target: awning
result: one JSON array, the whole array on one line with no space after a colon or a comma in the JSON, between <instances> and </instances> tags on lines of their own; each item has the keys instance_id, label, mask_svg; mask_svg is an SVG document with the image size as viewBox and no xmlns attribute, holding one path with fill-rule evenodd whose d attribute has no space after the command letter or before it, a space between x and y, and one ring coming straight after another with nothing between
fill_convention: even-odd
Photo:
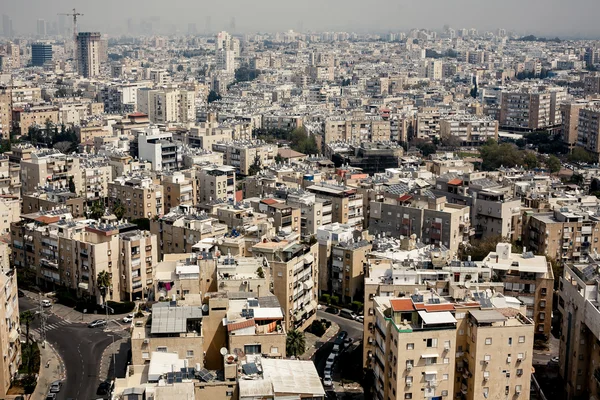
<instances>
[{"instance_id":1,"label":"awning","mask_svg":"<svg viewBox=\"0 0 600 400\"><path fill-rule=\"evenodd\" d=\"M312 312L315 309L312 303L312 302L308 304L304 307L305 312L308 313Z\"/></svg>"},{"instance_id":2,"label":"awning","mask_svg":"<svg viewBox=\"0 0 600 400\"><path fill-rule=\"evenodd\" d=\"M455 323L457 322L453 315L449 311L435 312L417 311L422 320L425 325L447 324L451 323Z\"/></svg>"},{"instance_id":3,"label":"awning","mask_svg":"<svg viewBox=\"0 0 600 400\"><path fill-rule=\"evenodd\" d=\"M313 288L314 286L314 281L311 279L309 279L304 282L303 283L305 289L308 290Z\"/></svg>"},{"instance_id":4,"label":"awning","mask_svg":"<svg viewBox=\"0 0 600 400\"><path fill-rule=\"evenodd\" d=\"M311 254L306 254L304 258L304 264L308 265L309 264L313 263L314 259L313 255Z\"/></svg>"},{"instance_id":5,"label":"awning","mask_svg":"<svg viewBox=\"0 0 600 400\"><path fill-rule=\"evenodd\" d=\"M301 321L304 314L304 312L300 310L298 312L297 310L294 314L295 321Z\"/></svg>"},{"instance_id":6,"label":"awning","mask_svg":"<svg viewBox=\"0 0 600 400\"><path fill-rule=\"evenodd\" d=\"M9 338L11 343L15 343L19 338L20 336L19 332L15 329L13 329L9 334Z\"/></svg>"},{"instance_id":7,"label":"awning","mask_svg":"<svg viewBox=\"0 0 600 400\"><path fill-rule=\"evenodd\" d=\"M424 354L420 356L422 357L420 358L436 358L440 356L437 354Z\"/></svg>"},{"instance_id":8,"label":"awning","mask_svg":"<svg viewBox=\"0 0 600 400\"><path fill-rule=\"evenodd\" d=\"M79 288L81 289L88 290L89 286L89 284L85 282L80 282L78 285Z\"/></svg>"}]
</instances>

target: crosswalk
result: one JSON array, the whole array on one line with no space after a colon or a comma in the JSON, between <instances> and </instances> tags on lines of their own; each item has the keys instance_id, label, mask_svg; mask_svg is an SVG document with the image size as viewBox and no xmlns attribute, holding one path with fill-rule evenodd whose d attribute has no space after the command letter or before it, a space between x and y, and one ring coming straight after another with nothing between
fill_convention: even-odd
<instances>
[{"instance_id":1,"label":"crosswalk","mask_svg":"<svg viewBox=\"0 0 600 400\"><path fill-rule=\"evenodd\" d=\"M46 333L50 331L61 327L62 326L70 325L72 324L70 321L66 320L60 320L62 321L52 324L47 324L45 328ZM41 327L37 328L30 331L38 335L40 335L42 331Z\"/></svg>"}]
</instances>

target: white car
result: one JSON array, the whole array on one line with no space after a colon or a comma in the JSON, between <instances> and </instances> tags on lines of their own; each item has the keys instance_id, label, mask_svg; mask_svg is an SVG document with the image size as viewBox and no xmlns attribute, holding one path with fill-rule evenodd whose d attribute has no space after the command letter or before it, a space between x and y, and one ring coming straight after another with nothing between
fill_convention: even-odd
<instances>
[{"instance_id":1,"label":"white car","mask_svg":"<svg viewBox=\"0 0 600 400\"><path fill-rule=\"evenodd\" d=\"M333 386L333 382L331 378L332 377L325 377L323 380L323 384L325 387L329 387Z\"/></svg>"},{"instance_id":2,"label":"white car","mask_svg":"<svg viewBox=\"0 0 600 400\"><path fill-rule=\"evenodd\" d=\"M334 344L332 351L334 353L338 353L340 352L340 348L339 344Z\"/></svg>"},{"instance_id":3,"label":"white car","mask_svg":"<svg viewBox=\"0 0 600 400\"><path fill-rule=\"evenodd\" d=\"M133 319L134 315L132 314L128 314L128 315L124 317L122 321L125 323L131 323Z\"/></svg>"},{"instance_id":4,"label":"white car","mask_svg":"<svg viewBox=\"0 0 600 400\"><path fill-rule=\"evenodd\" d=\"M357 316L355 320L361 323L364 323L364 316Z\"/></svg>"},{"instance_id":5,"label":"white car","mask_svg":"<svg viewBox=\"0 0 600 400\"><path fill-rule=\"evenodd\" d=\"M45 299L43 300L42 301L42 306L48 308L46 307L50 307L52 306L52 302L49 300Z\"/></svg>"}]
</instances>

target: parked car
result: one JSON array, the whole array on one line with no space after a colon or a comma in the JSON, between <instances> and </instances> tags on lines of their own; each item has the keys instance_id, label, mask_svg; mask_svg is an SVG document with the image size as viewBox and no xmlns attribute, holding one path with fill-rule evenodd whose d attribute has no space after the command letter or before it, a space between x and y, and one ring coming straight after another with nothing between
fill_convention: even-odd
<instances>
[{"instance_id":1,"label":"parked car","mask_svg":"<svg viewBox=\"0 0 600 400\"><path fill-rule=\"evenodd\" d=\"M347 348L351 346L354 340L354 339L349 337L344 340L344 347Z\"/></svg>"},{"instance_id":2,"label":"parked car","mask_svg":"<svg viewBox=\"0 0 600 400\"><path fill-rule=\"evenodd\" d=\"M345 331L340 331L338 334L338 339L343 340L344 340L348 337L348 333Z\"/></svg>"},{"instance_id":3,"label":"parked car","mask_svg":"<svg viewBox=\"0 0 600 400\"><path fill-rule=\"evenodd\" d=\"M337 308L333 307L329 307L325 309L325 312L332 314L337 315L339 314L339 310Z\"/></svg>"},{"instance_id":4,"label":"parked car","mask_svg":"<svg viewBox=\"0 0 600 400\"><path fill-rule=\"evenodd\" d=\"M357 316L355 320L361 323L364 323L364 316L359 316L361 315Z\"/></svg>"},{"instance_id":5,"label":"parked car","mask_svg":"<svg viewBox=\"0 0 600 400\"><path fill-rule=\"evenodd\" d=\"M552 357L550 361L549 360L548 365L558 365L559 363L559 357L557 356L553 357Z\"/></svg>"},{"instance_id":6,"label":"parked car","mask_svg":"<svg viewBox=\"0 0 600 400\"><path fill-rule=\"evenodd\" d=\"M50 307L52 306L52 302L49 300L46 299L42 300L42 306L45 307Z\"/></svg>"},{"instance_id":7,"label":"parked car","mask_svg":"<svg viewBox=\"0 0 600 400\"><path fill-rule=\"evenodd\" d=\"M333 353L331 353L327 359L326 362L326 369L328 366L332 368L334 363L335 363L336 357L337 359L337 354Z\"/></svg>"},{"instance_id":8,"label":"parked car","mask_svg":"<svg viewBox=\"0 0 600 400\"><path fill-rule=\"evenodd\" d=\"M324 372L324 376L327 377L331 377L332 375L332 366L326 366Z\"/></svg>"},{"instance_id":9,"label":"parked car","mask_svg":"<svg viewBox=\"0 0 600 400\"><path fill-rule=\"evenodd\" d=\"M60 381L56 381L52 383L50 387L50 392L53 393L59 393L62 387L62 382Z\"/></svg>"},{"instance_id":10,"label":"parked car","mask_svg":"<svg viewBox=\"0 0 600 400\"><path fill-rule=\"evenodd\" d=\"M106 325L106 321L104 320L102 320L98 319L100 320L95 320L88 324L88 327L91 328L101 327Z\"/></svg>"},{"instance_id":11,"label":"parked car","mask_svg":"<svg viewBox=\"0 0 600 400\"><path fill-rule=\"evenodd\" d=\"M334 344L332 351L334 353L339 353L340 351L340 345L338 344Z\"/></svg>"},{"instance_id":12,"label":"parked car","mask_svg":"<svg viewBox=\"0 0 600 400\"><path fill-rule=\"evenodd\" d=\"M325 387L329 387L333 386L333 382L331 378L332 377L325 377L323 380L323 384Z\"/></svg>"},{"instance_id":13,"label":"parked car","mask_svg":"<svg viewBox=\"0 0 600 400\"><path fill-rule=\"evenodd\" d=\"M132 314L128 314L128 315L124 317L122 321L125 323L131 323L133 319L134 315Z\"/></svg>"},{"instance_id":14,"label":"parked car","mask_svg":"<svg viewBox=\"0 0 600 400\"><path fill-rule=\"evenodd\" d=\"M345 318L352 319L350 320L355 320L357 316L353 311L346 309L342 309L339 315Z\"/></svg>"},{"instance_id":15,"label":"parked car","mask_svg":"<svg viewBox=\"0 0 600 400\"><path fill-rule=\"evenodd\" d=\"M54 393L48 393L45 400L56 400L56 394Z\"/></svg>"}]
</instances>

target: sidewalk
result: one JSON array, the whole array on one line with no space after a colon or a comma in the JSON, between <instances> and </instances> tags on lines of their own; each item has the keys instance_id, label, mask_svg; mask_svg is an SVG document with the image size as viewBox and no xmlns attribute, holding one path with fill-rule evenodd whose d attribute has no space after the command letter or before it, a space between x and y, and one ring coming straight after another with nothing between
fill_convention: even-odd
<instances>
[{"instance_id":1,"label":"sidewalk","mask_svg":"<svg viewBox=\"0 0 600 400\"><path fill-rule=\"evenodd\" d=\"M47 312L55 315L60 318L72 323L79 323L88 324L93 321L99 319L106 319L106 314L102 313L96 313L84 314L70 307L57 303L53 303L52 307L46 309ZM40 297L38 294L26 290L22 290L27 297L37 302L39 301ZM108 320L120 320L128 314L108 314ZM43 295L42 295L40 299L49 299Z\"/></svg>"},{"instance_id":2,"label":"sidewalk","mask_svg":"<svg viewBox=\"0 0 600 400\"><path fill-rule=\"evenodd\" d=\"M55 381L65 379L65 369L62 360L58 354L50 344L46 343L43 349L39 341L38 343L40 350L40 370L38 380L34 393L30 396L30 400L45 400L47 394L50 386Z\"/></svg>"},{"instance_id":3,"label":"sidewalk","mask_svg":"<svg viewBox=\"0 0 600 400\"><path fill-rule=\"evenodd\" d=\"M130 349L129 340L131 336L127 335L112 343L105 349L102 355L98 377L100 381L112 380L117 376L124 376L124 371L127 365L127 353ZM116 362L116 368L113 364L113 355Z\"/></svg>"}]
</instances>

